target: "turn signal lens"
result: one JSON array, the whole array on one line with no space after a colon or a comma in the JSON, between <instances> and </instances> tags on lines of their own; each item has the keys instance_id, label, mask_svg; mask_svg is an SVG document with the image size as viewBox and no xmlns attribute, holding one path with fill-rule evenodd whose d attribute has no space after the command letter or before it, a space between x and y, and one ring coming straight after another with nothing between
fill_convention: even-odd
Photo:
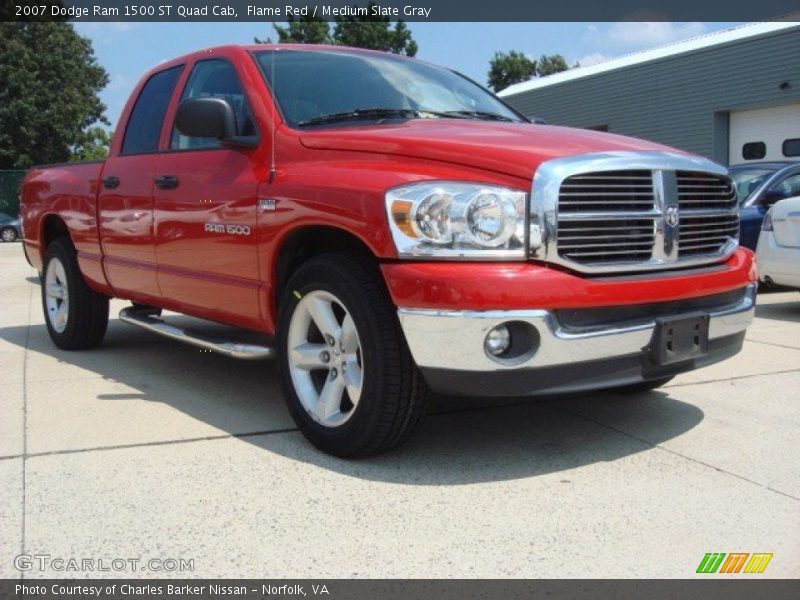
<instances>
[{"instance_id":1,"label":"turn signal lens","mask_svg":"<svg viewBox=\"0 0 800 600\"><path fill-rule=\"evenodd\" d=\"M407 200L395 200L391 206L391 214L392 220L398 228L406 235L410 237L416 237L416 234L412 226L410 219L411 210L413 203Z\"/></svg>"}]
</instances>

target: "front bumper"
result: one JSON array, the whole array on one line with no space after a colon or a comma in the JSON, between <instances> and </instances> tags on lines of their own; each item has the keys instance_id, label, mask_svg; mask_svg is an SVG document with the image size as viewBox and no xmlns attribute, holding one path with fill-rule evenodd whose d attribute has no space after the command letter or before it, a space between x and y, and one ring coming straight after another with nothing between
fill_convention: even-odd
<instances>
[{"instance_id":1,"label":"front bumper","mask_svg":"<svg viewBox=\"0 0 800 600\"><path fill-rule=\"evenodd\" d=\"M745 330L753 320L757 287L751 283L745 288L711 296L645 305L569 311L549 309L512 310L438 310L400 307L398 313L411 353L432 388L437 392L473 395L525 395L579 391L624 385L661 378L723 360L739 351L743 342ZM708 348L702 356L664 366L654 363L652 348L659 318L699 314L709 315ZM493 327L509 322L522 323L538 332L534 350L510 360L497 360L484 351L484 338Z\"/></svg>"}]
</instances>

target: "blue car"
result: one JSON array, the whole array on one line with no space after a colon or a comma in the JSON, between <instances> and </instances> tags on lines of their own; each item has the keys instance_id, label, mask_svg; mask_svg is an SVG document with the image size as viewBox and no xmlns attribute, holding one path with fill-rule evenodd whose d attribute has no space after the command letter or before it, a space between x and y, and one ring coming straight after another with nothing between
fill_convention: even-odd
<instances>
[{"instance_id":1,"label":"blue car","mask_svg":"<svg viewBox=\"0 0 800 600\"><path fill-rule=\"evenodd\" d=\"M729 171L736 184L740 210L740 244L755 251L763 218L769 208L779 200L800 195L800 162L777 161L771 162L764 161L730 166Z\"/></svg>"},{"instance_id":2,"label":"blue car","mask_svg":"<svg viewBox=\"0 0 800 600\"><path fill-rule=\"evenodd\" d=\"M0 239L4 242L13 242L21 237L21 227L19 218L10 216L5 213L0 212Z\"/></svg>"}]
</instances>

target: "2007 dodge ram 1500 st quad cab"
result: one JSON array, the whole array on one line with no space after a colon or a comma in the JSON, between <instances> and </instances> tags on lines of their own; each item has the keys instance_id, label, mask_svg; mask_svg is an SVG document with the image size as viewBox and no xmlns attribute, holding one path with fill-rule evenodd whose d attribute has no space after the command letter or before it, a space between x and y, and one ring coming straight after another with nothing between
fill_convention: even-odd
<instances>
[{"instance_id":1,"label":"2007 dodge ram 1500 st quad cab","mask_svg":"<svg viewBox=\"0 0 800 600\"><path fill-rule=\"evenodd\" d=\"M419 421L428 391L479 396L515 396L611 388L644 390L660 386L677 373L719 361L739 351L754 310L757 275L751 251L739 248L736 192L724 168L708 160L656 144L605 133L533 124L475 83L454 72L411 59L370 51L319 46L262 46L213 48L163 63L143 78L125 108L106 161L33 168L22 188L24 247L29 261L41 273L43 307L50 336L60 349L96 347L105 335L111 296L131 300L120 319L238 358L278 357L286 401L297 426L317 447L339 456L363 456L386 450L407 438ZM161 308L271 336L267 344L197 337L161 317Z\"/></svg>"}]
</instances>

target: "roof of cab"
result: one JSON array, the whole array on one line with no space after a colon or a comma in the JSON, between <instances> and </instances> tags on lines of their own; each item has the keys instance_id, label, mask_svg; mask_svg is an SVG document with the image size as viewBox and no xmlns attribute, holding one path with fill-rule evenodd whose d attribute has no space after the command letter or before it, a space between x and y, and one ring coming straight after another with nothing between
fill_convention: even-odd
<instances>
[{"instance_id":1,"label":"roof of cab","mask_svg":"<svg viewBox=\"0 0 800 600\"><path fill-rule=\"evenodd\" d=\"M386 55L399 58L410 58L403 55L382 51L341 45L282 43L274 44L270 43L260 44L230 44L204 48L170 59L159 64L159 67L170 64L184 62L199 55L223 51L234 51L251 52L269 50L278 50L340 52L353 52L385 56Z\"/></svg>"}]
</instances>

